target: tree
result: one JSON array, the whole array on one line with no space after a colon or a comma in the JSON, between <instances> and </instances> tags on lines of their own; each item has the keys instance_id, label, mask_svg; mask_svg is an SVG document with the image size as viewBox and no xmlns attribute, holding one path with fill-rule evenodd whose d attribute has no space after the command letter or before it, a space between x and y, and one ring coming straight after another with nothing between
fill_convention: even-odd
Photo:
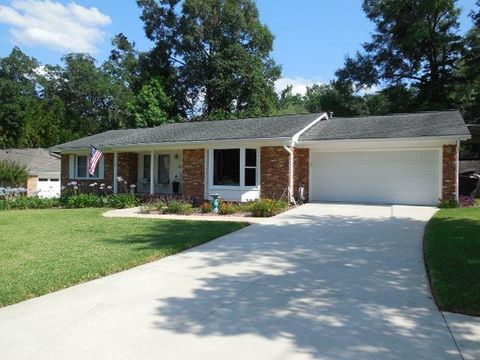
<instances>
[{"instance_id":1,"label":"tree","mask_svg":"<svg viewBox=\"0 0 480 360\"><path fill-rule=\"evenodd\" d=\"M458 102L460 103L466 119L469 122L480 123L480 1L477 1L476 4L478 8L476 12L472 12L470 15L473 21L473 27L468 32L465 37L465 47L462 59L459 65L459 75L463 81L458 83L455 94Z\"/></svg>"},{"instance_id":2,"label":"tree","mask_svg":"<svg viewBox=\"0 0 480 360\"><path fill-rule=\"evenodd\" d=\"M23 53L19 48L15 47L7 57L0 59L0 147L16 147L19 145L22 129L25 123L25 115L27 110L36 99L36 70L39 65L37 61Z\"/></svg>"},{"instance_id":3,"label":"tree","mask_svg":"<svg viewBox=\"0 0 480 360\"><path fill-rule=\"evenodd\" d=\"M161 81L158 79L153 79L144 85L134 100L130 105L130 111L132 112L135 123L135 127L139 127L143 128L148 127L157 126L167 122L171 119L168 114L173 106L173 101L168 97L163 89Z\"/></svg>"},{"instance_id":4,"label":"tree","mask_svg":"<svg viewBox=\"0 0 480 360\"><path fill-rule=\"evenodd\" d=\"M293 93L293 86L289 84L286 88L281 91L278 101L276 113L279 115L307 113L308 111L305 106L304 100L302 95L297 93Z\"/></svg>"},{"instance_id":5,"label":"tree","mask_svg":"<svg viewBox=\"0 0 480 360\"><path fill-rule=\"evenodd\" d=\"M128 104L132 102L136 91L139 91L142 85L141 80L140 54L135 48L135 43L131 43L125 35L120 33L113 38L112 42L113 48L108 60L103 65L101 70L108 79L109 83L108 95L111 102L108 112L108 122L107 127L114 129L129 127L135 126L135 122L129 108Z\"/></svg>"},{"instance_id":6,"label":"tree","mask_svg":"<svg viewBox=\"0 0 480 360\"><path fill-rule=\"evenodd\" d=\"M305 106L307 110L313 113L316 112L333 112L335 116L354 116L367 115L368 111L362 98L354 93L353 89L350 85L337 82L332 82L329 84L316 84L311 87L308 87L305 97Z\"/></svg>"},{"instance_id":7,"label":"tree","mask_svg":"<svg viewBox=\"0 0 480 360\"><path fill-rule=\"evenodd\" d=\"M353 57L347 57L344 67L336 72L340 81L355 84L358 88L381 84L387 86L413 86L417 91L419 109L445 109L455 105L450 96L455 78L456 63L461 55L462 42L458 32L460 11L456 4L456 0L408 0L398 1L364 0L363 9L369 19L375 23L376 28L371 40L363 45L363 52Z\"/></svg>"},{"instance_id":8,"label":"tree","mask_svg":"<svg viewBox=\"0 0 480 360\"><path fill-rule=\"evenodd\" d=\"M266 26L260 22L257 8L253 0L138 0L137 2L142 9L142 18L147 36L156 44L152 54L156 54L158 73L162 75L177 104L182 107L179 112L191 115L199 115L208 118L229 116L261 115L270 113L274 110L276 99L273 82L280 77L280 67L269 57L273 44L273 36ZM173 77L175 86L168 85ZM180 6L180 12L175 11Z\"/></svg>"}]
</instances>

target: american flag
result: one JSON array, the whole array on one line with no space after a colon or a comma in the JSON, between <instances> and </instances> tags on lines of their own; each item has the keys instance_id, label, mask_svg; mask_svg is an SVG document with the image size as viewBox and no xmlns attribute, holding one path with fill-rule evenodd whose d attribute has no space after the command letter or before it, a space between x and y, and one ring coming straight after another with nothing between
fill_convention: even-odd
<instances>
[{"instance_id":1,"label":"american flag","mask_svg":"<svg viewBox=\"0 0 480 360\"><path fill-rule=\"evenodd\" d=\"M88 170L90 175L95 175L95 170L98 162L103 154L100 150L96 149L93 145L91 145L89 161L89 166Z\"/></svg>"}]
</instances>

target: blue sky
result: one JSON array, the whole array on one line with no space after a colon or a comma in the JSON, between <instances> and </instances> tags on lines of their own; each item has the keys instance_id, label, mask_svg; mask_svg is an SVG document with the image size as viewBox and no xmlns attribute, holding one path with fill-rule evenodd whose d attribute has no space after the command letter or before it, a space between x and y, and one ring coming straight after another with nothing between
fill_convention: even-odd
<instances>
[{"instance_id":1,"label":"blue sky","mask_svg":"<svg viewBox=\"0 0 480 360\"><path fill-rule=\"evenodd\" d=\"M108 55L111 47L110 40L116 33L123 32L144 51L152 46L143 33L143 24L139 18L140 12L134 0L0 0L0 56L6 56L11 50L12 46L17 45L28 54L35 57L43 63L58 63L66 49L91 52L94 57L102 62ZM262 22L266 23L275 35L273 56L283 69L283 78L277 86L282 87L287 83L293 83L300 92L308 84L316 82L327 82L333 78L335 70L340 67L346 54L352 54L361 47L361 43L369 39L369 34L375 29L362 12L360 0L261 0L257 0ZM463 10L461 22L463 32L470 27L471 23L467 15L475 6L475 0L459 0L458 4Z\"/></svg>"}]
</instances>

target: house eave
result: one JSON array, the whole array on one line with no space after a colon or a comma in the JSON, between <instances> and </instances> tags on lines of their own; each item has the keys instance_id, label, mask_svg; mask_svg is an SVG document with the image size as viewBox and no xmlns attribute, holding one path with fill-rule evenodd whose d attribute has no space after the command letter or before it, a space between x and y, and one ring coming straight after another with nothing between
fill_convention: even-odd
<instances>
[{"instance_id":1,"label":"house eave","mask_svg":"<svg viewBox=\"0 0 480 360\"><path fill-rule=\"evenodd\" d=\"M310 140L298 141L297 144L299 146L306 146L314 144L337 144L357 142L358 143L367 143L371 142L374 143L403 142L411 142L434 141L451 142L455 143L457 141L465 141L470 139L472 135L447 135L443 136L429 136L411 137L389 138L364 138L360 139L356 138L342 139L315 140Z\"/></svg>"},{"instance_id":2,"label":"house eave","mask_svg":"<svg viewBox=\"0 0 480 360\"><path fill-rule=\"evenodd\" d=\"M97 145L97 148L104 152L121 152L138 151L156 149L191 149L207 147L211 147L212 143L219 144L223 146L229 144L236 146L239 144L256 144L275 145L282 146L291 143L293 137L279 137L275 138L264 138L242 139L232 139L192 141L173 142L151 143L121 144L123 145L103 144ZM65 154L88 151L90 147L86 146L84 147L58 148L52 147L51 151Z\"/></svg>"}]
</instances>

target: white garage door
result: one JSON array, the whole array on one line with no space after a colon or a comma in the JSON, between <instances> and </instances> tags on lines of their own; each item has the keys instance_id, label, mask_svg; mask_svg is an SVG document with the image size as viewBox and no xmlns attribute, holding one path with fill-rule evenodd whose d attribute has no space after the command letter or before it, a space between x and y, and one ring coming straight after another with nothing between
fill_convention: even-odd
<instances>
[{"instance_id":1,"label":"white garage door","mask_svg":"<svg viewBox=\"0 0 480 360\"><path fill-rule=\"evenodd\" d=\"M312 201L327 201L373 203L424 205L436 205L440 196L440 152L436 150L403 150L401 151L370 151L348 152L312 152L311 159L312 164L311 197Z\"/></svg>"},{"instance_id":2,"label":"white garage door","mask_svg":"<svg viewBox=\"0 0 480 360\"><path fill-rule=\"evenodd\" d=\"M38 196L48 198L59 197L60 195L60 180L61 179L57 178L39 177L37 186Z\"/></svg>"}]
</instances>

